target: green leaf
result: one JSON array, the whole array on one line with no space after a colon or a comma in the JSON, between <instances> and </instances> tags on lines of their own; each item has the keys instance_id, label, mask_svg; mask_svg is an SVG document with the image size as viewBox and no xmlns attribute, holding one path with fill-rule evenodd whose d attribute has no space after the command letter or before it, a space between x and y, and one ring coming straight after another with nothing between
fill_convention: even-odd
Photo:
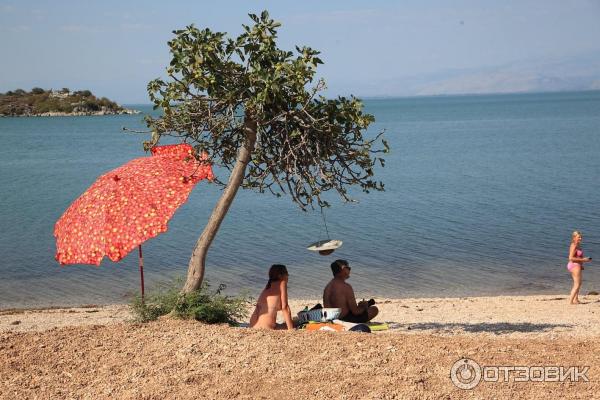
<instances>
[{"instance_id":1,"label":"green leaf","mask_svg":"<svg viewBox=\"0 0 600 400\"><path fill-rule=\"evenodd\" d=\"M277 46L277 30L281 24L272 20L266 10L259 15L249 14L252 25L242 25L243 32L235 37L205 28L200 30L192 25L174 32L173 38L168 41L171 57L167 72L169 79L151 81L146 89L154 106L163 109L163 115L146 119L146 124L155 131L158 140L165 136L172 136L205 151L225 169L231 170L236 165L238 150L245 144L244 120L253 120L257 126L257 139L241 187L272 193L276 196L287 195L301 208L330 205L320 197L327 191L338 192L344 201L349 201L347 187L354 186L366 190L383 190L383 185L370 180L386 162L378 154L389 152L389 146L382 136L372 137L365 134L375 117L363 112L363 103L355 96L326 99L322 94L326 82L320 78L312 88L318 65L323 64L318 51L306 46L296 46L294 52Z\"/></svg>"}]
</instances>

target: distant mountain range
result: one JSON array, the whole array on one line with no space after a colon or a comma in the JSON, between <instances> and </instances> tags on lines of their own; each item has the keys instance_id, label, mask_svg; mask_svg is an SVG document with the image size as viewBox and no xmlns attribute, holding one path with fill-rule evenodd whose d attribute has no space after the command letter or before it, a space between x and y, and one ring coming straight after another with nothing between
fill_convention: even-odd
<instances>
[{"instance_id":1,"label":"distant mountain range","mask_svg":"<svg viewBox=\"0 0 600 400\"><path fill-rule=\"evenodd\" d=\"M399 96L432 95L473 94L500 93L538 92L558 91L600 90L600 52L588 55L569 58L532 60L491 67L474 69L441 71L434 74L406 77L401 77L379 81L374 80L368 83L353 82L354 92L362 96Z\"/></svg>"}]
</instances>

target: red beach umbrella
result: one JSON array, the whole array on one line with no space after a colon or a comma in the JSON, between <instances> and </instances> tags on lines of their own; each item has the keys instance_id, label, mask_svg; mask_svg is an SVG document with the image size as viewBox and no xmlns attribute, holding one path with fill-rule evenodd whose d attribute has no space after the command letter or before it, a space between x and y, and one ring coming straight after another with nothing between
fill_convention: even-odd
<instances>
[{"instance_id":1,"label":"red beach umbrella","mask_svg":"<svg viewBox=\"0 0 600 400\"><path fill-rule=\"evenodd\" d=\"M77 199L68 208L55 224L54 233L57 248L55 258L61 265L70 264L90 264L99 265L105 255L114 262L119 261L137 246L139 251L142 296L144 296L142 243L168 230L167 223L179 206L185 202L194 186L201 180L207 178L211 181L214 177L211 167L208 163L198 162L192 155L193 148L187 144L154 146L151 156L137 158L101 176Z\"/></svg>"}]
</instances>

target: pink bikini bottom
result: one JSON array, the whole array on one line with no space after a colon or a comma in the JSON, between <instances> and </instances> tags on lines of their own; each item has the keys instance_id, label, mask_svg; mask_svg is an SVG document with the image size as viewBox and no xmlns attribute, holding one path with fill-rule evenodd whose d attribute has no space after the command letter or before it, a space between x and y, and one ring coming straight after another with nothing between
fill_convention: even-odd
<instances>
[{"instance_id":1,"label":"pink bikini bottom","mask_svg":"<svg viewBox=\"0 0 600 400\"><path fill-rule=\"evenodd\" d=\"M582 267L582 265L578 263L570 262L567 264L567 268L570 273L575 267Z\"/></svg>"}]
</instances>

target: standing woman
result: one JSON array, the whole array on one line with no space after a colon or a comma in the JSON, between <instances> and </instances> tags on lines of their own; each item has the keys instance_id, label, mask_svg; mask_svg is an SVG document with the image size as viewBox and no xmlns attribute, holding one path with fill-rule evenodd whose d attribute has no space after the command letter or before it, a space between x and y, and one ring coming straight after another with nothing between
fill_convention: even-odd
<instances>
[{"instance_id":1,"label":"standing woman","mask_svg":"<svg viewBox=\"0 0 600 400\"><path fill-rule=\"evenodd\" d=\"M288 271L284 265L276 264L271 266L269 273L269 279L267 285L258 298L256 307L250 319L250 326L259 329L286 329L290 330L294 328L290 308L288 302L287 286L288 280ZM285 324L277 324L276 321L278 311L282 311Z\"/></svg>"},{"instance_id":2,"label":"standing woman","mask_svg":"<svg viewBox=\"0 0 600 400\"><path fill-rule=\"evenodd\" d=\"M580 288L581 288L582 278L583 263L591 261L590 257L584 258L583 251L580 246L582 239L582 234L578 231L574 231L572 234L572 239L570 247L567 268L571 274L573 279L573 287L571 291L569 300L571 304L580 304L578 297Z\"/></svg>"}]
</instances>

